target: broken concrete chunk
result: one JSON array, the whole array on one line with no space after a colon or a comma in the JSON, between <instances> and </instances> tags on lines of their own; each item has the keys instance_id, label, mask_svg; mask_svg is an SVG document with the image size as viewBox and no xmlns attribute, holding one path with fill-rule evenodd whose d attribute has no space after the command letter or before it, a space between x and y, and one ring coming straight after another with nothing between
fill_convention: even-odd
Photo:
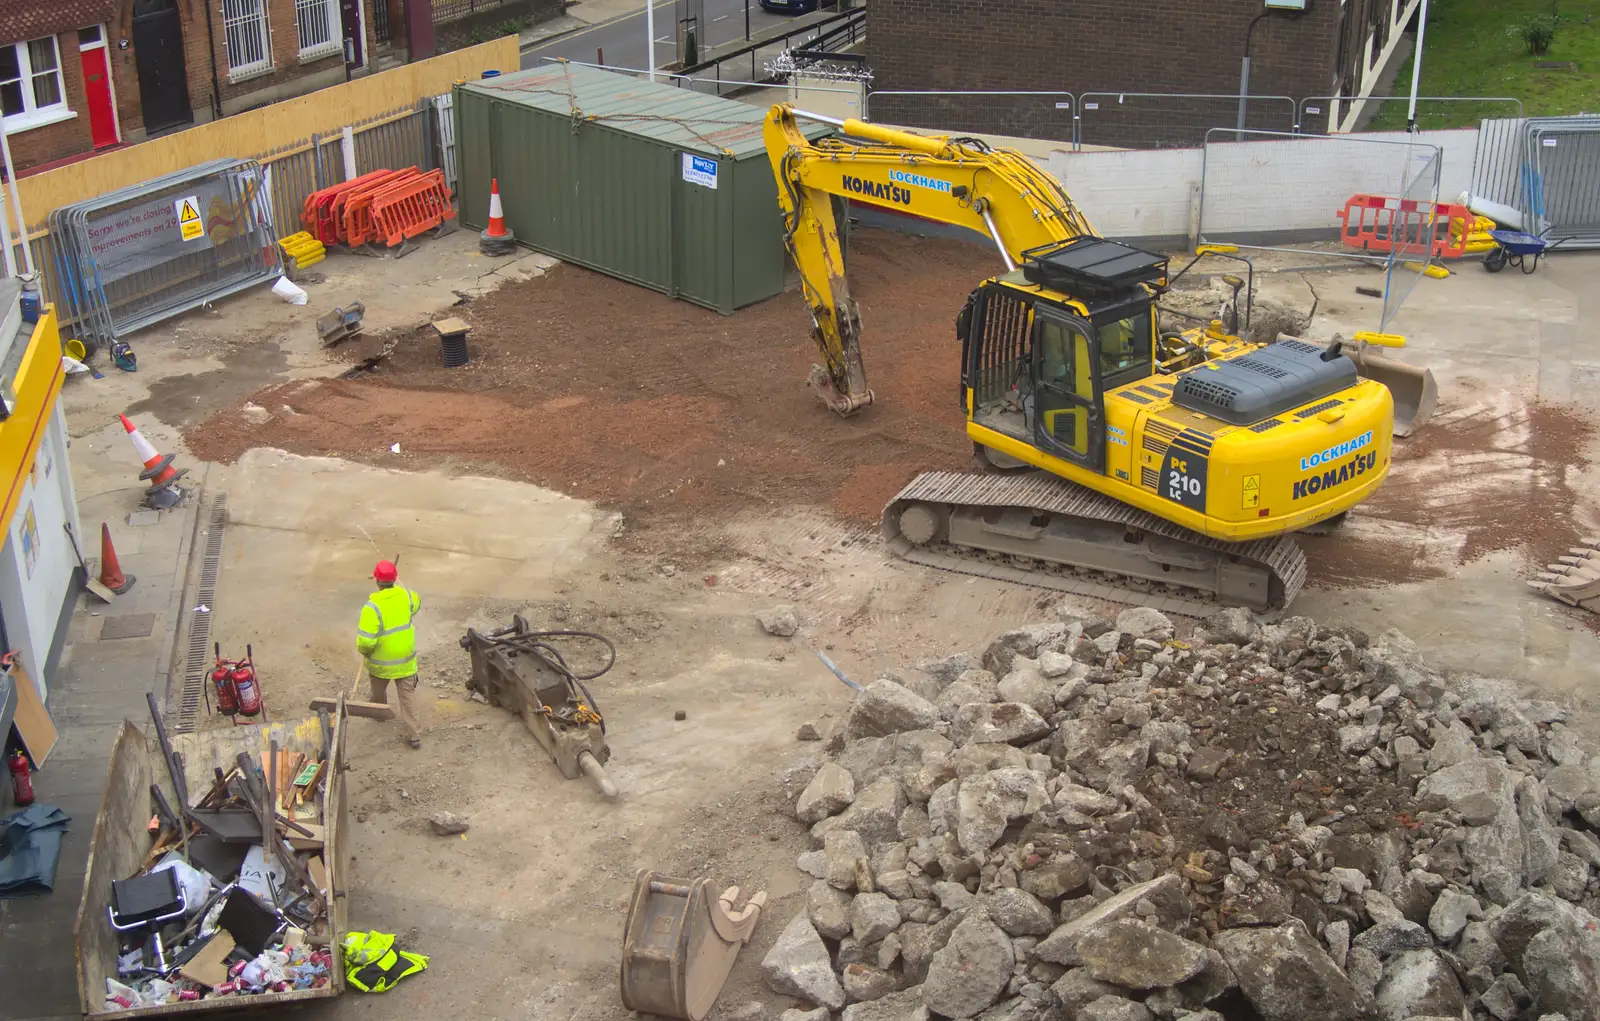
<instances>
[{"instance_id":1,"label":"broken concrete chunk","mask_svg":"<svg viewBox=\"0 0 1600 1021\"><path fill-rule=\"evenodd\" d=\"M833 829L848 829L858 831L869 846L897 839L899 817L907 805L897 780L885 774L859 790L850 806L838 815L824 819L813 826L812 833L815 838L824 839Z\"/></svg>"},{"instance_id":2,"label":"broken concrete chunk","mask_svg":"<svg viewBox=\"0 0 1600 1021\"><path fill-rule=\"evenodd\" d=\"M1360 989L1338 969L1301 922L1296 920L1274 928L1231 929L1217 934L1212 943L1232 969L1242 992L1265 1021L1367 1021L1375 1007L1369 993Z\"/></svg>"},{"instance_id":3,"label":"broken concrete chunk","mask_svg":"<svg viewBox=\"0 0 1600 1021\"><path fill-rule=\"evenodd\" d=\"M981 912L975 911L967 915L955 928L945 946L933 954L922 988L923 1003L945 1017L960 1019L973 1017L996 1001L1011 979L1015 961L1011 939Z\"/></svg>"},{"instance_id":4,"label":"broken concrete chunk","mask_svg":"<svg viewBox=\"0 0 1600 1021\"><path fill-rule=\"evenodd\" d=\"M1025 890L1014 888L998 888L983 898L984 906L992 921L1010 936L1045 936L1055 929L1054 915L1046 905Z\"/></svg>"},{"instance_id":5,"label":"broken concrete chunk","mask_svg":"<svg viewBox=\"0 0 1600 1021\"><path fill-rule=\"evenodd\" d=\"M802 792L796 804L796 816L800 821L809 825L835 814L852 804L855 797L855 780L849 772L833 762L824 762Z\"/></svg>"},{"instance_id":6,"label":"broken concrete chunk","mask_svg":"<svg viewBox=\"0 0 1600 1021\"><path fill-rule=\"evenodd\" d=\"M920 986L897 992L891 992L871 1001L855 1003L846 1007L841 1015L841 1021L928 1021L929 1015L926 1007L922 1005L922 996Z\"/></svg>"},{"instance_id":7,"label":"broken concrete chunk","mask_svg":"<svg viewBox=\"0 0 1600 1021\"><path fill-rule=\"evenodd\" d=\"M966 671L979 669L981 664L978 658L969 652L962 652L950 656L918 663L915 668L929 677L941 688L946 687Z\"/></svg>"},{"instance_id":8,"label":"broken concrete chunk","mask_svg":"<svg viewBox=\"0 0 1600 1021\"><path fill-rule=\"evenodd\" d=\"M1558 829L1550 818L1546 806L1546 787L1532 776L1524 776L1516 784L1516 806L1524 852L1523 875L1528 884L1538 883L1557 863L1560 851L1560 839Z\"/></svg>"},{"instance_id":9,"label":"broken concrete chunk","mask_svg":"<svg viewBox=\"0 0 1600 1021\"><path fill-rule=\"evenodd\" d=\"M1503 779L1486 766L1486 760L1475 758L1442 768L1423 779L1417 791L1418 800L1425 804L1434 803L1460 814L1466 824L1474 826L1486 825L1494 820L1499 810L1500 801L1497 784Z\"/></svg>"},{"instance_id":10,"label":"broken concrete chunk","mask_svg":"<svg viewBox=\"0 0 1600 1021\"><path fill-rule=\"evenodd\" d=\"M1377 923L1354 938L1354 945L1370 951L1382 958L1402 950L1413 949L1423 949L1431 947L1431 940L1427 932L1421 925L1402 918Z\"/></svg>"},{"instance_id":11,"label":"broken concrete chunk","mask_svg":"<svg viewBox=\"0 0 1600 1021\"><path fill-rule=\"evenodd\" d=\"M1177 985L1197 975L1206 964L1205 948L1164 930L1135 919L1123 918L1090 929L1077 940L1076 952L1095 979L1127 988L1143 990Z\"/></svg>"},{"instance_id":12,"label":"broken concrete chunk","mask_svg":"<svg viewBox=\"0 0 1600 1021\"><path fill-rule=\"evenodd\" d=\"M864 963L849 963L842 969L841 982L847 999L853 1002L866 1002L875 1001L895 990L898 978L890 972Z\"/></svg>"},{"instance_id":13,"label":"broken concrete chunk","mask_svg":"<svg viewBox=\"0 0 1600 1021\"><path fill-rule=\"evenodd\" d=\"M1116 631L1135 637L1163 641L1173 636L1173 626L1169 618L1158 611L1147 607L1132 607L1119 613L1115 622Z\"/></svg>"},{"instance_id":14,"label":"broken concrete chunk","mask_svg":"<svg viewBox=\"0 0 1600 1021\"><path fill-rule=\"evenodd\" d=\"M864 945L874 943L894 932L901 922L899 909L895 901L883 893L863 893L856 896L850 910L851 933L858 942Z\"/></svg>"},{"instance_id":15,"label":"broken concrete chunk","mask_svg":"<svg viewBox=\"0 0 1600 1021\"><path fill-rule=\"evenodd\" d=\"M819 934L830 939L841 939L851 933L851 910L852 898L850 894L833 886L827 882L818 880L809 888L807 899L807 916Z\"/></svg>"},{"instance_id":16,"label":"broken concrete chunk","mask_svg":"<svg viewBox=\"0 0 1600 1021\"><path fill-rule=\"evenodd\" d=\"M1387 1021L1406 1021L1413 1016L1424 1015L1459 1017L1465 1004L1464 993L1456 976L1440 954L1431 949L1401 951L1387 962L1376 991L1376 999L1380 1012Z\"/></svg>"},{"instance_id":17,"label":"broken concrete chunk","mask_svg":"<svg viewBox=\"0 0 1600 1021\"><path fill-rule=\"evenodd\" d=\"M826 881L840 891L854 889L863 875L870 876L870 862L865 844L860 833L853 830L837 829L826 834L823 851L827 870Z\"/></svg>"},{"instance_id":18,"label":"broken concrete chunk","mask_svg":"<svg viewBox=\"0 0 1600 1021\"><path fill-rule=\"evenodd\" d=\"M1441 942L1450 943L1465 929L1469 920L1482 917L1482 906L1476 898L1452 889L1446 889L1440 893L1428 915L1428 927Z\"/></svg>"},{"instance_id":19,"label":"broken concrete chunk","mask_svg":"<svg viewBox=\"0 0 1600 1021\"><path fill-rule=\"evenodd\" d=\"M796 997L832 1010L839 1010L845 1003L844 991L834 972L827 948L805 914L796 915L781 933L761 964L762 972L767 984L777 993Z\"/></svg>"},{"instance_id":20,"label":"broken concrete chunk","mask_svg":"<svg viewBox=\"0 0 1600 1021\"><path fill-rule=\"evenodd\" d=\"M955 711L950 738L958 745L993 742L1020 745L1035 741L1051 733L1052 727L1030 706L1014 702L965 704Z\"/></svg>"},{"instance_id":21,"label":"broken concrete chunk","mask_svg":"<svg viewBox=\"0 0 1600 1021\"><path fill-rule=\"evenodd\" d=\"M1012 669L997 684L997 693L1004 702L1020 703L1031 707L1044 716L1056 710L1055 694L1060 683L1046 676L1040 668L1038 661L1020 656L1013 661Z\"/></svg>"},{"instance_id":22,"label":"broken concrete chunk","mask_svg":"<svg viewBox=\"0 0 1600 1021\"><path fill-rule=\"evenodd\" d=\"M1070 852L1060 852L1022 871L1019 876L1019 884L1022 889L1047 904L1053 904L1062 898L1085 888L1090 884L1093 875L1090 867L1076 855Z\"/></svg>"},{"instance_id":23,"label":"broken concrete chunk","mask_svg":"<svg viewBox=\"0 0 1600 1021\"><path fill-rule=\"evenodd\" d=\"M463 834L469 829L469 822L468 817L447 811L441 811L431 816L429 820L430 827L435 834L443 836Z\"/></svg>"},{"instance_id":24,"label":"broken concrete chunk","mask_svg":"<svg viewBox=\"0 0 1600 1021\"><path fill-rule=\"evenodd\" d=\"M1128 1000L1118 996L1104 996L1082 1007L1077 1016L1077 1021L1151 1021L1152 1013L1144 1004Z\"/></svg>"},{"instance_id":25,"label":"broken concrete chunk","mask_svg":"<svg viewBox=\"0 0 1600 1021\"><path fill-rule=\"evenodd\" d=\"M855 699L847 719L848 732L854 737L873 737L932 728L941 719L935 705L904 686L888 679L880 679L867 686Z\"/></svg>"},{"instance_id":26,"label":"broken concrete chunk","mask_svg":"<svg viewBox=\"0 0 1600 1021\"><path fill-rule=\"evenodd\" d=\"M1040 646L1066 636L1068 628L1066 624L1056 623L1030 625L1009 631L995 638L985 650L982 659L982 667L1000 677L1010 671L1014 659L1019 655L1031 657L1035 656Z\"/></svg>"},{"instance_id":27,"label":"broken concrete chunk","mask_svg":"<svg viewBox=\"0 0 1600 1021\"><path fill-rule=\"evenodd\" d=\"M1030 770L1009 768L996 770L960 782L956 800L957 834L962 848L970 853L987 850L998 842L1012 820L1038 812L1048 804L1042 775Z\"/></svg>"},{"instance_id":28,"label":"broken concrete chunk","mask_svg":"<svg viewBox=\"0 0 1600 1021\"><path fill-rule=\"evenodd\" d=\"M1261 634L1261 627L1249 610L1241 607L1232 607L1217 611L1204 619L1204 626L1212 642L1220 644L1247 645L1254 641Z\"/></svg>"},{"instance_id":29,"label":"broken concrete chunk","mask_svg":"<svg viewBox=\"0 0 1600 1021\"><path fill-rule=\"evenodd\" d=\"M1190 908L1183 880L1176 875L1166 874L1147 882L1134 885L1100 903L1089 911L1058 927L1034 948L1035 956L1044 961L1074 967L1080 966L1082 961L1077 952L1077 941L1088 931L1104 924L1126 918L1142 918L1170 931L1189 918ZM1154 911L1153 915L1143 916L1137 911L1141 902L1147 902Z\"/></svg>"},{"instance_id":30,"label":"broken concrete chunk","mask_svg":"<svg viewBox=\"0 0 1600 1021\"><path fill-rule=\"evenodd\" d=\"M799 629L799 619L793 606L783 605L756 613L757 621L767 634L779 637L793 637Z\"/></svg>"}]
</instances>

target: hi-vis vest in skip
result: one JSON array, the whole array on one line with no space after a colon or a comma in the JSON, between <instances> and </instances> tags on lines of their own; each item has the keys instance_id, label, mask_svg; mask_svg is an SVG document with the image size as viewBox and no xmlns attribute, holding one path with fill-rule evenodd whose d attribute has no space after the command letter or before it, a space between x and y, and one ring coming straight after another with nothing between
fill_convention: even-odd
<instances>
[{"instance_id":1,"label":"hi-vis vest in skip","mask_svg":"<svg viewBox=\"0 0 1600 1021\"><path fill-rule=\"evenodd\" d=\"M358 627L358 649L367 659L369 675L381 679L392 679L409 677L417 673L415 638L411 616L420 609L420 597L409 589L397 584L372 593L361 611Z\"/></svg>"},{"instance_id":2,"label":"hi-vis vest in skip","mask_svg":"<svg viewBox=\"0 0 1600 1021\"><path fill-rule=\"evenodd\" d=\"M346 982L363 992L384 992L391 988L401 979L426 969L429 963L428 956L400 950L394 946L395 935L371 931L364 933L351 932L344 938L342 945L346 968Z\"/></svg>"}]
</instances>

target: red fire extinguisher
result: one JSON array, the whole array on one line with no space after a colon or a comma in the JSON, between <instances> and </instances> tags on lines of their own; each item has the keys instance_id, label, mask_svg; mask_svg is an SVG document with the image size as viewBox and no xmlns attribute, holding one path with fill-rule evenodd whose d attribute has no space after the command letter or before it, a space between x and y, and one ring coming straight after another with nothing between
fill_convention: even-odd
<instances>
[{"instance_id":1,"label":"red fire extinguisher","mask_svg":"<svg viewBox=\"0 0 1600 1021\"><path fill-rule=\"evenodd\" d=\"M262 711L262 703L253 665L253 650L248 644L246 659L235 664L231 673L231 682L238 712L245 716L255 716Z\"/></svg>"},{"instance_id":2,"label":"red fire extinguisher","mask_svg":"<svg viewBox=\"0 0 1600 1021\"><path fill-rule=\"evenodd\" d=\"M221 714L231 716L237 713L239 708L231 680L233 670L236 664L222 659L220 653L220 643L215 643L214 650L216 661L209 677L215 693L217 712Z\"/></svg>"},{"instance_id":3,"label":"red fire extinguisher","mask_svg":"<svg viewBox=\"0 0 1600 1021\"><path fill-rule=\"evenodd\" d=\"M31 782L30 767L27 757L20 751L14 751L8 761L13 789L13 799L16 807L26 807L34 803L34 794Z\"/></svg>"}]
</instances>

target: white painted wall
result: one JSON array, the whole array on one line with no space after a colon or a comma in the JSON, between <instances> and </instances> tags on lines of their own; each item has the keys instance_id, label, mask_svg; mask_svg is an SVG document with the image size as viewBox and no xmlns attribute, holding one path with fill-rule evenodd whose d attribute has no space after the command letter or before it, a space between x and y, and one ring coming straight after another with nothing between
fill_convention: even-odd
<instances>
[{"instance_id":1,"label":"white painted wall","mask_svg":"<svg viewBox=\"0 0 1600 1021\"><path fill-rule=\"evenodd\" d=\"M26 482L0 551L0 608L10 649L22 650L24 666L40 688L41 698L47 697L49 680L44 671L65 601L70 597L77 559L63 525L70 522L77 531L76 503L68 457L64 414L59 403L51 414L33 470ZM30 568L24 533L37 538L37 549ZM29 529L28 516L31 508L33 525Z\"/></svg>"},{"instance_id":2,"label":"white painted wall","mask_svg":"<svg viewBox=\"0 0 1600 1021\"><path fill-rule=\"evenodd\" d=\"M1337 211L1356 193L1395 195L1401 191L1402 174L1419 148L1405 145L1411 136L1396 132L1227 143L1204 149L1052 152L1042 165L1062 183L1101 233L1113 238L1170 239L1189 237L1196 193L1205 174L1204 234L1213 238L1241 232L1327 231L1338 227ZM1469 188L1478 131L1464 130L1421 132L1414 141L1442 148L1440 200L1451 201Z\"/></svg>"}]
</instances>

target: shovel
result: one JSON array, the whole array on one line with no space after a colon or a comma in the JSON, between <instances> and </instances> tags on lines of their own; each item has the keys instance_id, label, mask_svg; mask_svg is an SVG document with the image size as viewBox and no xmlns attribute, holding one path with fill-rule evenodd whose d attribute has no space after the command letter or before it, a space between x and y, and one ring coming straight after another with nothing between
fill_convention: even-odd
<instances>
[{"instance_id":1,"label":"shovel","mask_svg":"<svg viewBox=\"0 0 1600 1021\"><path fill-rule=\"evenodd\" d=\"M1403 438L1411 435L1429 421L1435 412L1438 390L1432 371L1368 352L1370 347L1398 348L1405 346L1405 338L1398 335L1361 331L1355 334L1356 346L1343 345L1340 351L1355 363L1360 377L1379 382L1390 391L1394 406L1393 435ZM1281 334L1279 339L1300 339ZM1336 336L1335 343L1340 344L1343 339Z\"/></svg>"},{"instance_id":2,"label":"shovel","mask_svg":"<svg viewBox=\"0 0 1600 1021\"><path fill-rule=\"evenodd\" d=\"M85 574L84 588L109 605L116 597L116 593L89 573L88 566L83 557L74 532L70 523L64 523L63 527L68 535L79 563Z\"/></svg>"}]
</instances>

